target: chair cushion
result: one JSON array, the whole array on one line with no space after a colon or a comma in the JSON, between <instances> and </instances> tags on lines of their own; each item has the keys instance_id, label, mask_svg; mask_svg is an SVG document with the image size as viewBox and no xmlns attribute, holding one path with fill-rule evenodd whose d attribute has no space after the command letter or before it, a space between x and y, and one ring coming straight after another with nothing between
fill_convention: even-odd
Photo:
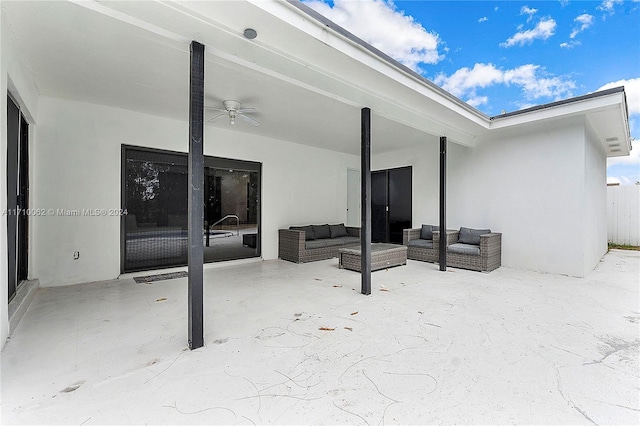
<instances>
[{"instance_id":1,"label":"chair cushion","mask_svg":"<svg viewBox=\"0 0 640 426\"><path fill-rule=\"evenodd\" d=\"M469 255L480 255L480 249L479 245L459 243L455 243L448 246L448 252Z\"/></svg>"},{"instance_id":2,"label":"chair cushion","mask_svg":"<svg viewBox=\"0 0 640 426\"><path fill-rule=\"evenodd\" d=\"M344 224L345 223L340 223L342 224L333 225L329 225L330 233L330 238L337 238L341 237L348 236L348 233Z\"/></svg>"},{"instance_id":3,"label":"chair cushion","mask_svg":"<svg viewBox=\"0 0 640 426\"><path fill-rule=\"evenodd\" d=\"M423 248L428 249L432 249L433 247L433 240L421 239L410 240L408 246L411 247Z\"/></svg>"},{"instance_id":4,"label":"chair cushion","mask_svg":"<svg viewBox=\"0 0 640 426\"><path fill-rule=\"evenodd\" d=\"M439 231L439 226L429 225L427 225L423 224L421 229L420 238L420 239L427 240L432 240L433 238L433 231Z\"/></svg>"},{"instance_id":5,"label":"chair cushion","mask_svg":"<svg viewBox=\"0 0 640 426\"><path fill-rule=\"evenodd\" d=\"M478 245L480 244L480 235L491 233L491 229L476 229L461 227L459 233L458 243Z\"/></svg>"},{"instance_id":6,"label":"chair cushion","mask_svg":"<svg viewBox=\"0 0 640 426\"><path fill-rule=\"evenodd\" d=\"M307 241L311 240L315 240L315 236L313 228L311 225L307 225L309 226L292 226L288 229L292 230L305 231L305 240Z\"/></svg>"},{"instance_id":7,"label":"chair cushion","mask_svg":"<svg viewBox=\"0 0 640 426\"><path fill-rule=\"evenodd\" d=\"M326 225L312 225L312 226L314 233L315 238L318 239L331 238L330 229L329 224L324 224Z\"/></svg>"}]
</instances>

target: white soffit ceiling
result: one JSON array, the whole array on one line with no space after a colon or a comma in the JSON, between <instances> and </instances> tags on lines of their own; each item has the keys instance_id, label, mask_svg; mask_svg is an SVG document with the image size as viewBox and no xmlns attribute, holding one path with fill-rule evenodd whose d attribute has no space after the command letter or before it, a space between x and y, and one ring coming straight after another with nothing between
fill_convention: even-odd
<instances>
[{"instance_id":1,"label":"white soffit ceiling","mask_svg":"<svg viewBox=\"0 0 640 426\"><path fill-rule=\"evenodd\" d=\"M346 55L286 25L282 21L248 2L231 1L195 2L186 4L151 2L34 2L2 2L7 20L29 67L40 95L107 105L186 121L188 117L189 41L194 39L204 43L206 54L206 103L219 106L224 99L236 99L259 110L256 118L264 124L256 128L239 123L236 130L354 154L359 153L360 123L360 107L372 107L374 130L372 137L377 153L437 140L438 134L447 133L447 124L423 112L437 107L433 102L354 61ZM322 67L315 66L277 50L267 43L279 44L288 38L293 44L315 56ZM336 66L359 69L367 72L356 85L339 75ZM475 134L452 126L448 135L472 144ZM406 92L406 98L398 91L390 100L377 93L374 88L386 85L391 92L397 89ZM250 42L241 33L247 26L258 30L258 38ZM214 126L229 126L224 120L215 120ZM415 101L425 103L424 108L416 108ZM433 133L420 135L416 129ZM446 108L438 107L442 113L449 113Z\"/></svg>"}]
</instances>

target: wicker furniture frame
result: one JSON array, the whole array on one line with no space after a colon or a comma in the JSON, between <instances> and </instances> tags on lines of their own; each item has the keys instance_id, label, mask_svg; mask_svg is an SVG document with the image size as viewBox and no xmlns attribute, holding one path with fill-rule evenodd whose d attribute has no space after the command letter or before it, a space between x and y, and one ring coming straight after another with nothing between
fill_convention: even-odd
<instances>
[{"instance_id":1,"label":"wicker furniture frame","mask_svg":"<svg viewBox=\"0 0 640 426\"><path fill-rule=\"evenodd\" d=\"M428 262L437 263L439 262L439 243L440 235L439 231L433 231L433 248L429 249L426 248L407 246L411 240L420 239L421 228L414 228L412 229L403 229L403 245L408 247L407 254L408 259ZM457 241L459 233L457 230L447 230L447 246Z\"/></svg>"},{"instance_id":2,"label":"wicker furniture frame","mask_svg":"<svg viewBox=\"0 0 640 426\"><path fill-rule=\"evenodd\" d=\"M447 266L455 267L485 272L489 272L494 270L501 266L501 233L491 233L480 235L480 255L472 255L447 252ZM456 239L457 242L457 234Z\"/></svg>"},{"instance_id":3,"label":"wicker furniture frame","mask_svg":"<svg viewBox=\"0 0 640 426\"><path fill-rule=\"evenodd\" d=\"M334 258L338 256L338 249L345 247L357 246L356 244L308 249L305 248L305 231L285 229L279 229L279 234L278 255L280 259L290 261L296 263L303 263ZM345 227L349 236L360 237L360 228L354 227Z\"/></svg>"},{"instance_id":4,"label":"wicker furniture frame","mask_svg":"<svg viewBox=\"0 0 640 426\"><path fill-rule=\"evenodd\" d=\"M371 271L375 271L395 266L407 265L407 247L393 244L375 243L371 245ZM339 249L339 268L349 269L354 271L361 272L361 249L359 248L343 248Z\"/></svg>"}]
</instances>

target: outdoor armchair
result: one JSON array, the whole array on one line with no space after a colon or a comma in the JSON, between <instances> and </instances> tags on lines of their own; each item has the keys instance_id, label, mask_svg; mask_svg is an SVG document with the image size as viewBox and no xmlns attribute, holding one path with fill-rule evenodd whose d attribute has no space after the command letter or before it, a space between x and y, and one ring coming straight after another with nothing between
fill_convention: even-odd
<instances>
[{"instance_id":1,"label":"outdoor armchair","mask_svg":"<svg viewBox=\"0 0 640 426\"><path fill-rule=\"evenodd\" d=\"M501 266L501 233L495 233L488 229L474 229L462 227L455 234L456 242L447 246L447 266L478 271L489 272L494 270Z\"/></svg>"},{"instance_id":2,"label":"outdoor armchair","mask_svg":"<svg viewBox=\"0 0 640 426\"><path fill-rule=\"evenodd\" d=\"M408 246L407 253L407 259L436 263L439 261L439 248L440 234L438 226L428 225L422 225L422 228L403 229L403 245ZM458 240L458 230L447 230L447 245L448 245Z\"/></svg>"}]
</instances>

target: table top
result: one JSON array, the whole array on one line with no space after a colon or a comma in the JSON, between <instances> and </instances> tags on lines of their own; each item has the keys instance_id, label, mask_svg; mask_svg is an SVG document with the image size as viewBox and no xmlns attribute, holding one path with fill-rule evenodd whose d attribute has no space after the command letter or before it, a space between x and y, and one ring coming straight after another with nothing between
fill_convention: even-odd
<instances>
[{"instance_id":1,"label":"table top","mask_svg":"<svg viewBox=\"0 0 640 426\"><path fill-rule=\"evenodd\" d=\"M407 250L407 246L394 244L380 243L371 243L371 252L377 252L391 250ZM361 255L361 249L358 245L357 247L343 248L339 249L339 252L344 253L354 254Z\"/></svg>"}]
</instances>

